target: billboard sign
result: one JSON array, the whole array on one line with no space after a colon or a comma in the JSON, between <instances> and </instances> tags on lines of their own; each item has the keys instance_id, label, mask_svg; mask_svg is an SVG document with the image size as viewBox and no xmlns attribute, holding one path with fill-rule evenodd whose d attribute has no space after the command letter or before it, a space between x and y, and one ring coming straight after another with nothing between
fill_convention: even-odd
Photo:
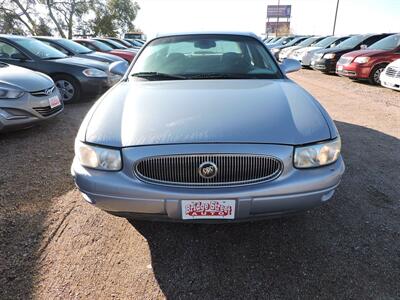
<instances>
[{"instance_id":1,"label":"billboard sign","mask_svg":"<svg viewBox=\"0 0 400 300\"><path fill-rule=\"evenodd\" d=\"M290 18L291 16L291 5L268 5L267 8L267 18Z\"/></svg>"}]
</instances>

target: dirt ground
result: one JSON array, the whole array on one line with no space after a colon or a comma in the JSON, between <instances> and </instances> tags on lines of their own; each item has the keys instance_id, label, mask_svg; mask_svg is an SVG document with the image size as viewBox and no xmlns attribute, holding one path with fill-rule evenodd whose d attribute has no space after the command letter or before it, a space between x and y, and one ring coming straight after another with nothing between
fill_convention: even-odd
<instances>
[{"instance_id":1,"label":"dirt ground","mask_svg":"<svg viewBox=\"0 0 400 300\"><path fill-rule=\"evenodd\" d=\"M343 144L343 155L347 169L341 185L331 202L324 206L294 217L250 223L226 225L202 225L132 222L109 215L85 203L74 186L69 170L73 155L73 141L80 123L92 103L67 106L62 116L32 129L0 136L0 299L105 299L210 298L230 299L234 298L305 299L400 299L400 93L309 70L303 70L290 76L318 98L334 119L341 133Z\"/></svg>"}]
</instances>

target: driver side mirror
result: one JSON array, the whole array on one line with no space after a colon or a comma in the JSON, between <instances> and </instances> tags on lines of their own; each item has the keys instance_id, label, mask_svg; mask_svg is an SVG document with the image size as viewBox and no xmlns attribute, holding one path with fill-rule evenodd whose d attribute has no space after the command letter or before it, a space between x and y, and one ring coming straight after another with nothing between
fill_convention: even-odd
<instances>
[{"instance_id":1,"label":"driver side mirror","mask_svg":"<svg viewBox=\"0 0 400 300\"><path fill-rule=\"evenodd\" d=\"M362 44L360 47L361 50L364 50L368 48L368 45Z\"/></svg>"},{"instance_id":2,"label":"driver side mirror","mask_svg":"<svg viewBox=\"0 0 400 300\"><path fill-rule=\"evenodd\" d=\"M301 69L301 66L300 62L294 59L284 59L281 65L280 66L282 71L286 74L288 73L297 71Z\"/></svg>"},{"instance_id":3,"label":"driver side mirror","mask_svg":"<svg viewBox=\"0 0 400 300\"><path fill-rule=\"evenodd\" d=\"M127 71L129 66L127 62L123 61L116 61L118 62L114 62L109 65L109 71L110 73L122 76L125 75L126 71Z\"/></svg>"},{"instance_id":4,"label":"driver side mirror","mask_svg":"<svg viewBox=\"0 0 400 300\"><path fill-rule=\"evenodd\" d=\"M24 61L28 59L28 57L20 52L15 52L17 53L13 53L10 57L12 59L18 60L20 61Z\"/></svg>"}]
</instances>

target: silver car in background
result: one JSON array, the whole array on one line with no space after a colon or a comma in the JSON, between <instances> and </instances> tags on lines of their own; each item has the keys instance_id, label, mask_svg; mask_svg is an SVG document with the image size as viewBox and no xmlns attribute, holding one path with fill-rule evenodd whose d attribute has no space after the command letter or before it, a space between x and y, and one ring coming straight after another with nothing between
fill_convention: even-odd
<instances>
[{"instance_id":1,"label":"silver car in background","mask_svg":"<svg viewBox=\"0 0 400 300\"><path fill-rule=\"evenodd\" d=\"M41 73L32 71L25 68L9 65L4 63L0 63L0 132L22 129L30 127L36 123L53 117L60 113L63 109L63 104L58 89L56 88L52 79L46 75Z\"/></svg>"},{"instance_id":2,"label":"silver car in background","mask_svg":"<svg viewBox=\"0 0 400 300\"><path fill-rule=\"evenodd\" d=\"M286 73L301 69L298 61L286 60L279 66L262 41L252 34L238 33L191 33L159 36L146 44L128 70L118 63L112 65L110 71L124 75L123 79L98 100L84 119L75 142L75 158L71 168L76 184L87 202L115 215L141 219L192 222L228 222L273 217L305 210L325 203L332 197L344 171L344 164L340 154L341 144L339 133L329 115L310 94L286 77Z\"/></svg>"}]
</instances>

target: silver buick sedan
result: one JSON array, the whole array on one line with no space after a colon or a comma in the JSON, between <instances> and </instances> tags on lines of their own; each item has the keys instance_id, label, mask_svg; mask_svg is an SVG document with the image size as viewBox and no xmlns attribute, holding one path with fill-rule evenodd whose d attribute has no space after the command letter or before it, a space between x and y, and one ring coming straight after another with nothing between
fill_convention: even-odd
<instances>
[{"instance_id":1,"label":"silver buick sedan","mask_svg":"<svg viewBox=\"0 0 400 300\"><path fill-rule=\"evenodd\" d=\"M191 222L228 222L273 217L303 211L327 202L334 194L345 168L340 154L341 146L340 136L333 122L325 110L310 94L286 77L286 73L299 70L299 62L287 59L280 66L263 43L254 34L234 33L192 33L159 36L146 44L127 71L118 61L109 67L111 72L124 74L123 79L98 100L84 119L76 139L72 174L79 189L87 202L112 214L135 219L160 220Z\"/></svg>"}]
</instances>

